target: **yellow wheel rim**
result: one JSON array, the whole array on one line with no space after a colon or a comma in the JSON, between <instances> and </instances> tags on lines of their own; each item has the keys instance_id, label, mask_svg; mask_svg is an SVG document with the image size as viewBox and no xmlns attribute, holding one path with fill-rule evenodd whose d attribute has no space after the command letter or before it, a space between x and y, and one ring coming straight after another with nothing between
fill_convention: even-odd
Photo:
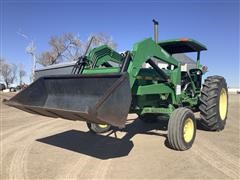
<instances>
[{"instance_id":1,"label":"yellow wheel rim","mask_svg":"<svg viewBox=\"0 0 240 180\"><path fill-rule=\"evenodd\" d=\"M107 128L109 126L106 124L99 124L97 125L101 128Z\"/></svg>"},{"instance_id":2,"label":"yellow wheel rim","mask_svg":"<svg viewBox=\"0 0 240 180\"><path fill-rule=\"evenodd\" d=\"M227 93L225 88L222 88L221 92L220 93L219 107L219 111L221 120L225 120L227 112L227 108L228 104L227 103Z\"/></svg>"},{"instance_id":3,"label":"yellow wheel rim","mask_svg":"<svg viewBox=\"0 0 240 180\"><path fill-rule=\"evenodd\" d=\"M192 119L190 118L189 118L185 121L184 125L183 132L184 141L188 143L192 140L194 133L194 124Z\"/></svg>"}]
</instances>

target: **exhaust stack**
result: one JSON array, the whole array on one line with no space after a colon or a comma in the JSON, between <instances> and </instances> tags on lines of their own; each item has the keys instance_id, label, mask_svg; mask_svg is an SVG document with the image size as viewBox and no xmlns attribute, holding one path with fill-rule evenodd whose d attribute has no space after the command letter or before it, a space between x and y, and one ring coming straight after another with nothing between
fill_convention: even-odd
<instances>
[{"instance_id":1,"label":"exhaust stack","mask_svg":"<svg viewBox=\"0 0 240 180\"><path fill-rule=\"evenodd\" d=\"M154 24L154 40L157 44L158 42L158 21L157 21L154 19L152 20Z\"/></svg>"}]
</instances>

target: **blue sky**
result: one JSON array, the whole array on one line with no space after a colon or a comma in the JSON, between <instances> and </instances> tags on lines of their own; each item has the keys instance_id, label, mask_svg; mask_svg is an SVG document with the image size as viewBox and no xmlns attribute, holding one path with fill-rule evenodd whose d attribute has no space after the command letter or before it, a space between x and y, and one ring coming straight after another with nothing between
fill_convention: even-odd
<instances>
[{"instance_id":1,"label":"blue sky","mask_svg":"<svg viewBox=\"0 0 240 180\"><path fill-rule=\"evenodd\" d=\"M212 75L217 74L226 77L229 87L240 87L239 78L239 13L240 5L238 0L206 1L208 0L188 1L150 1L109 1L78 1L68 0L62 1L44 0L32 1L26 0L24 1L0 0L1 48L1 56L14 63L23 63L29 74L31 67L31 57L25 53L25 49L28 44L26 40L16 33L20 30L30 36L35 42L37 46L37 52L39 53L49 48L48 43L49 38L54 35L60 35L66 32L72 32L78 34L84 41L89 34L101 32L111 35L118 46L118 50L122 51L131 49L134 43L148 37L152 37L153 33L152 24L153 17L159 21L159 40L186 37L194 38L204 44L208 47L208 51L203 52L201 56L202 63L208 66L209 71L208 75Z\"/></svg>"}]
</instances>

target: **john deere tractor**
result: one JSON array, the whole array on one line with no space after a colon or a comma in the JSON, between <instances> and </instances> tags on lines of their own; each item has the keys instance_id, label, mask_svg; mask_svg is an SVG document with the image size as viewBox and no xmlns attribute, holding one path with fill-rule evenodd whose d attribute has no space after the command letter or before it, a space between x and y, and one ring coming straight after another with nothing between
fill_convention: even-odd
<instances>
[{"instance_id":1,"label":"john deere tractor","mask_svg":"<svg viewBox=\"0 0 240 180\"><path fill-rule=\"evenodd\" d=\"M141 120L148 122L154 119L168 119L168 141L171 147L176 150L188 150L192 145L196 135L196 119L194 113L200 111L200 122L207 130L214 131L219 131L223 130L226 122L228 107L228 93L226 80L220 76L211 76L206 78L202 85L202 77L207 71L206 67L200 64L200 52L208 49L204 45L190 38L184 38L162 41L157 41L157 27L158 23L154 20L154 40L148 38L136 43L131 50L124 53L119 53L107 46L103 45L87 51L78 60L72 70L72 74L64 75L52 75L39 78L28 87L10 99L5 101L6 104L30 113L37 114L50 117L86 121L90 130L96 133L106 132L113 126L124 129L128 113L136 113ZM196 61L193 61L183 53L196 52Z\"/></svg>"}]
</instances>

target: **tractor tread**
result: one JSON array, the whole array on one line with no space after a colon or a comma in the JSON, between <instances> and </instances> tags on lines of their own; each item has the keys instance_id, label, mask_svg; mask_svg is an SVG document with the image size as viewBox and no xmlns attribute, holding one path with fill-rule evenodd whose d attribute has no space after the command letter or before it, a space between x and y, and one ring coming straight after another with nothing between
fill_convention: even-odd
<instances>
[{"instance_id":1,"label":"tractor tread","mask_svg":"<svg viewBox=\"0 0 240 180\"><path fill-rule=\"evenodd\" d=\"M207 96L207 92L204 90L202 90L201 93L206 96Z\"/></svg>"},{"instance_id":2,"label":"tractor tread","mask_svg":"<svg viewBox=\"0 0 240 180\"><path fill-rule=\"evenodd\" d=\"M199 108L202 113L204 113L204 115L207 115L207 113L203 107L201 105Z\"/></svg>"},{"instance_id":3,"label":"tractor tread","mask_svg":"<svg viewBox=\"0 0 240 180\"><path fill-rule=\"evenodd\" d=\"M192 145L195 138L196 128L196 123L193 112L189 109L182 107L181 107L177 109L171 114L168 125L168 140L169 144L173 149L182 151L185 150L189 149ZM194 126L195 130L194 132L194 136L191 142L189 143L185 143L182 136L182 129L183 123L186 117L190 117L192 118L194 122Z\"/></svg>"},{"instance_id":4,"label":"tractor tread","mask_svg":"<svg viewBox=\"0 0 240 180\"><path fill-rule=\"evenodd\" d=\"M207 99L207 101L209 101L216 98L217 97L219 96L216 94L215 95L209 96ZM216 88L216 90L217 90L217 89Z\"/></svg>"},{"instance_id":5,"label":"tractor tread","mask_svg":"<svg viewBox=\"0 0 240 180\"><path fill-rule=\"evenodd\" d=\"M216 111L215 113L208 115L210 114L208 114L206 119L208 120L216 116L217 115ZM213 121L216 119L212 120Z\"/></svg>"},{"instance_id":6,"label":"tractor tread","mask_svg":"<svg viewBox=\"0 0 240 180\"><path fill-rule=\"evenodd\" d=\"M209 85L207 84L203 84L203 87L205 87L209 88Z\"/></svg>"},{"instance_id":7,"label":"tractor tread","mask_svg":"<svg viewBox=\"0 0 240 180\"><path fill-rule=\"evenodd\" d=\"M200 112L201 121L200 121L203 126L204 127L208 130L213 131L218 131L223 130L225 126L226 120L227 119L223 120L220 119L219 110L219 98L221 89L224 88L227 90L227 86L226 81L223 77L219 76L210 76L205 79L202 90L201 91L201 97L199 98L200 104L199 108Z\"/></svg>"},{"instance_id":8,"label":"tractor tread","mask_svg":"<svg viewBox=\"0 0 240 180\"><path fill-rule=\"evenodd\" d=\"M201 96L200 99L199 99L201 103L203 103L206 107L207 105L207 103Z\"/></svg>"},{"instance_id":9,"label":"tractor tread","mask_svg":"<svg viewBox=\"0 0 240 180\"><path fill-rule=\"evenodd\" d=\"M207 107L206 110L206 111L210 110L210 109L215 107L216 106L216 102L215 104L213 104Z\"/></svg>"}]
</instances>

